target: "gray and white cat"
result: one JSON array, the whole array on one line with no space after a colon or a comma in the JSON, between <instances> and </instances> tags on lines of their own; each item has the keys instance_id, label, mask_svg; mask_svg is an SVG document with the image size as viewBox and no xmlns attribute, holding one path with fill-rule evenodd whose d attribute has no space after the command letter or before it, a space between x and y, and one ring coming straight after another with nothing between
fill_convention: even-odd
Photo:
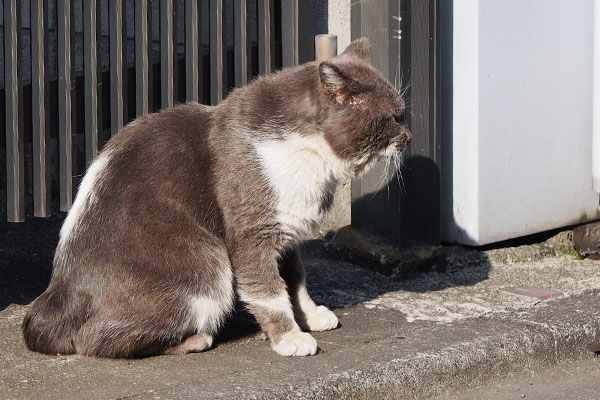
<instances>
[{"instance_id":1,"label":"gray and white cat","mask_svg":"<svg viewBox=\"0 0 600 400\"><path fill-rule=\"evenodd\" d=\"M232 311L237 293L270 339L273 350L284 356L303 356L316 354L318 345L308 331L321 331L336 328L339 320L328 308L316 305L307 292L304 270L295 247L323 223L338 182L362 173L379 160L398 156L412 138L404 119L404 102L396 89L369 64L370 42L364 38L351 43L344 53L322 63L312 62L263 77L246 87L235 90L216 108L198 104L182 105L137 119L111 140L90 167L61 230L49 287L31 306L21 326L28 349L46 353L76 353L106 357L137 357L161 354L184 354L208 349L228 313Z\"/></svg>"}]
</instances>

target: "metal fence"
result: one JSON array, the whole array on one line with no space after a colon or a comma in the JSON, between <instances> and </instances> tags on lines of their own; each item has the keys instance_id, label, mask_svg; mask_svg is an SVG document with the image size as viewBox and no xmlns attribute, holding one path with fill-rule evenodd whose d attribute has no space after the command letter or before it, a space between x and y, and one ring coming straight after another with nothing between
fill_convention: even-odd
<instances>
[{"instance_id":1,"label":"metal fence","mask_svg":"<svg viewBox=\"0 0 600 400\"><path fill-rule=\"evenodd\" d=\"M298 0L28 0L4 0L2 5L3 39L2 58L4 76L0 75L0 108L6 111L0 114L0 135L5 138L5 180L0 187L5 190L7 220L13 222L24 221L26 212L41 217L49 216L52 210L68 211L72 204L74 189L88 165L109 138L118 133L126 123L138 116L185 101L195 101L216 104L234 87L242 86L255 76L314 58L314 0Z\"/></svg>"},{"instance_id":2,"label":"metal fence","mask_svg":"<svg viewBox=\"0 0 600 400\"><path fill-rule=\"evenodd\" d=\"M384 165L377 166L352 184L352 225L372 230L400 244L408 246L418 244L440 244L440 234L441 126L442 62L447 67L451 65L452 21L441 17L440 8L444 5L447 17L451 15L452 0L364 0L352 2L352 39L367 35L373 43L371 58L373 65L402 89L408 105L407 120L414 138L405 152L403 165L400 175L388 177L390 182L387 189L382 190L381 177L384 172ZM451 121L451 111L444 116L446 121ZM449 89L447 80L449 76L446 70L445 90ZM444 47L444 60L441 56ZM442 28L446 34L441 36Z\"/></svg>"}]
</instances>

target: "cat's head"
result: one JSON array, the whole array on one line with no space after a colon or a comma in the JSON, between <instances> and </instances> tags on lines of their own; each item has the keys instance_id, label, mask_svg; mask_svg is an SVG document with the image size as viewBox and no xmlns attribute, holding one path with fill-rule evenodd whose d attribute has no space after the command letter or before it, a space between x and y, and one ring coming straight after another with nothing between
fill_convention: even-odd
<instances>
[{"instance_id":1,"label":"cat's head","mask_svg":"<svg viewBox=\"0 0 600 400\"><path fill-rule=\"evenodd\" d=\"M319 75L323 96L327 105L327 112L322 121L326 139L338 156L352 163L355 174L361 174L377 161L398 157L411 140L411 134L405 120L405 103L397 89L377 70L371 66L369 59L371 45L368 39L362 38L352 42L343 53L319 64Z\"/></svg>"}]
</instances>

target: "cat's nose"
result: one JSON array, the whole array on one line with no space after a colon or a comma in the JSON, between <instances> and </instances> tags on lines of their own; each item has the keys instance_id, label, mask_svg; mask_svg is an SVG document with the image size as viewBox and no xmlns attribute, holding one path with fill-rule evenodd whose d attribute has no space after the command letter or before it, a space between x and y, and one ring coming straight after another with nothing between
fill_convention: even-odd
<instances>
[{"instance_id":1,"label":"cat's nose","mask_svg":"<svg viewBox=\"0 0 600 400\"><path fill-rule=\"evenodd\" d=\"M409 144L412 140L412 136L410 132L408 130L406 133L406 143Z\"/></svg>"}]
</instances>

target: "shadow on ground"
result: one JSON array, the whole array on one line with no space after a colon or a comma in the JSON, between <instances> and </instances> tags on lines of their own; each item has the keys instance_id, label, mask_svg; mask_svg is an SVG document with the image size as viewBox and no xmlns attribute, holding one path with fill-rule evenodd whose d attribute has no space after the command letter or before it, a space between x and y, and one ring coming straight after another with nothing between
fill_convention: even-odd
<instances>
[{"instance_id":1,"label":"shadow on ground","mask_svg":"<svg viewBox=\"0 0 600 400\"><path fill-rule=\"evenodd\" d=\"M444 272L428 272L409 277L391 277L339 259L327 259L322 256L324 241L316 240L306 244L301 248L306 267L309 290L316 301L333 309L338 309L374 299L390 291L428 292L440 290L454 286L471 286L487 278L491 267L483 253L457 248L446 254L447 265ZM28 305L47 288L52 271L52 261L58 240L60 228L66 214L61 213L48 218L38 218L28 217L26 222L18 224L3 222L0 235L0 311L13 304ZM228 320L217 341L222 343L256 334L260 329L253 316L244 310L243 305L238 304L235 312Z\"/></svg>"},{"instance_id":2,"label":"shadow on ground","mask_svg":"<svg viewBox=\"0 0 600 400\"><path fill-rule=\"evenodd\" d=\"M49 282L52 270L52 261L58 240L59 231L66 214L61 213L47 218L36 218L28 216L25 223L7 223L5 218L1 218L0 237L0 312L12 303L19 304L27 304L31 302L45 290Z\"/></svg>"}]
</instances>

